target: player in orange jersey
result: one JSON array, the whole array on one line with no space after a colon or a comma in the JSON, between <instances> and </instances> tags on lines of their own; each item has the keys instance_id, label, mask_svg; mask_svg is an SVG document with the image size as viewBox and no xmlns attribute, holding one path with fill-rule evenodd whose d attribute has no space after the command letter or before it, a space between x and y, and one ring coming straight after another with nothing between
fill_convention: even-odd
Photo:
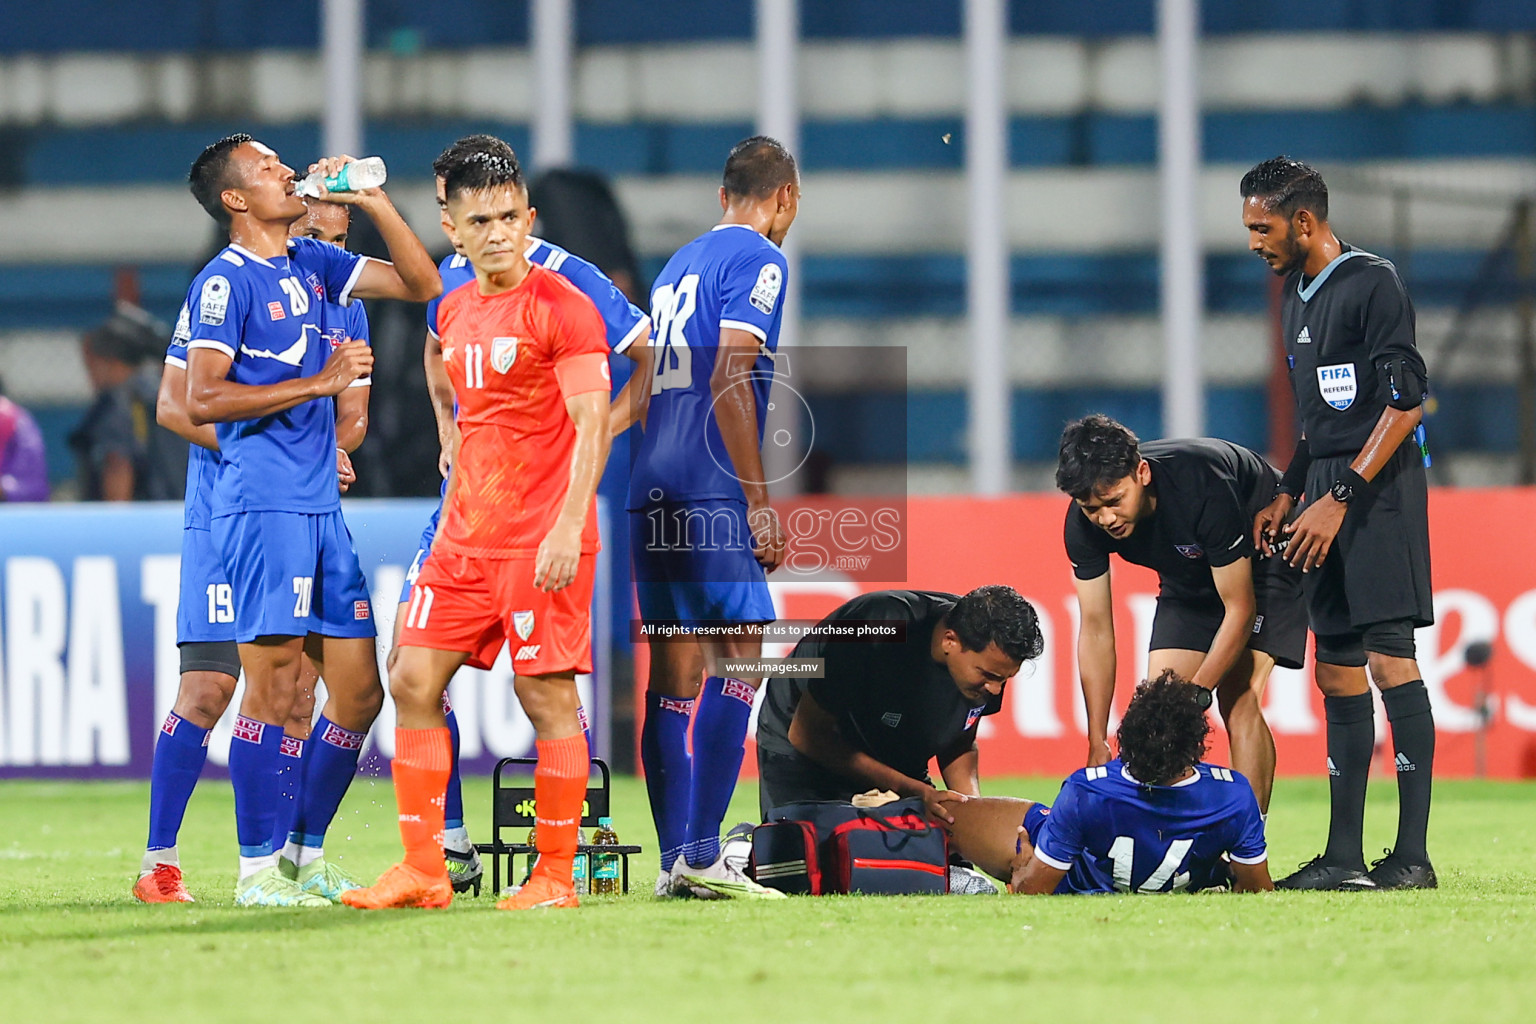
<instances>
[{"instance_id":1,"label":"player in orange jersey","mask_svg":"<svg viewBox=\"0 0 1536 1024\"><path fill-rule=\"evenodd\" d=\"M476 284L456 289L438 308L444 363L457 396L459 433L442 520L431 556L415 582L389 683L399 713L393 771L406 857L370 888L348 892L344 902L363 909L447 905L453 897L440 846L451 748L440 700L452 675L462 664L488 669L504 642L511 642L516 694L536 731L537 864L528 882L497 905L502 909L577 906L572 868L589 769L588 750L578 717L575 674L591 670L590 604L599 544L594 495L609 452L608 405L610 386L604 323L590 300L561 276L529 262L524 254L534 215L516 158L479 153L448 173L445 185L448 213L475 272Z\"/></svg>"}]
</instances>

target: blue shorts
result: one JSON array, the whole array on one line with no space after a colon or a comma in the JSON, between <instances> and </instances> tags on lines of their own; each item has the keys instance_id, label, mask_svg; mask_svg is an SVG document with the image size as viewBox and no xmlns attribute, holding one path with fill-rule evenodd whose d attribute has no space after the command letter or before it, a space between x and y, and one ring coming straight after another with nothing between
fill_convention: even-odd
<instances>
[{"instance_id":1,"label":"blue shorts","mask_svg":"<svg viewBox=\"0 0 1536 1024\"><path fill-rule=\"evenodd\" d=\"M1057 895L1078 894L1093 894L1114 891L1093 884L1080 862L1074 861L1071 868L1063 878L1054 891ZM1050 812L1050 806L1036 801L1026 812L1022 825L1032 847L1036 845L1039 831ZM1023 836L1016 846L1016 853L1021 850Z\"/></svg>"},{"instance_id":2,"label":"blue shorts","mask_svg":"<svg viewBox=\"0 0 1536 1024\"><path fill-rule=\"evenodd\" d=\"M398 604L409 604L411 597L411 590L425 560L429 554L435 537L443 507L441 502L430 518L420 538L418 550L406 574Z\"/></svg>"},{"instance_id":3,"label":"blue shorts","mask_svg":"<svg viewBox=\"0 0 1536 1024\"><path fill-rule=\"evenodd\" d=\"M233 592L209 529L185 528L180 561L180 587L177 617L177 644L232 642L235 638L235 616Z\"/></svg>"},{"instance_id":4,"label":"blue shorts","mask_svg":"<svg viewBox=\"0 0 1536 1024\"><path fill-rule=\"evenodd\" d=\"M643 621L746 623L772 622L776 616L763 568L754 557L744 503L730 500L711 500L655 506L629 511L631 544L640 614Z\"/></svg>"},{"instance_id":5,"label":"blue shorts","mask_svg":"<svg viewBox=\"0 0 1536 1024\"><path fill-rule=\"evenodd\" d=\"M1034 846L1039 829L1050 812L1050 806L1036 801L1026 812L1022 825L1032 847ZM1016 853L1020 851L1022 843L1016 845Z\"/></svg>"},{"instance_id":6,"label":"blue shorts","mask_svg":"<svg viewBox=\"0 0 1536 1024\"><path fill-rule=\"evenodd\" d=\"M345 638L372 638L376 635L368 589L351 536L339 509L328 513L244 512L213 519L212 536L232 584L235 607L235 639L243 644L262 636L303 636L309 633Z\"/></svg>"}]
</instances>

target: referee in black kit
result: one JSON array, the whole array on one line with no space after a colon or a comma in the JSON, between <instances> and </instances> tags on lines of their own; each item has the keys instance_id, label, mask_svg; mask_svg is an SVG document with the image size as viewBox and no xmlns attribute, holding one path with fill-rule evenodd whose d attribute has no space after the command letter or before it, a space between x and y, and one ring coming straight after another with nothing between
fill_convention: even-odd
<instances>
[{"instance_id":1,"label":"referee in black kit","mask_svg":"<svg viewBox=\"0 0 1536 1024\"><path fill-rule=\"evenodd\" d=\"M1282 155L1257 165L1243 177L1240 188L1250 249L1285 279L1282 327L1303 434L1274 501L1256 517L1254 543L1266 549L1286 544L1285 557L1302 570L1317 651L1316 680L1325 702L1332 814L1325 852L1279 883L1278 888L1344 890L1435 887L1437 881L1425 847L1436 741L1430 702L1415 659L1414 629L1433 622L1422 406L1427 386L1425 364L1415 345L1413 307L1391 262L1338 241L1329 225L1327 185L1315 169ZM1398 833L1393 849L1366 872L1362 851L1362 822L1375 731L1366 666L1391 722L1399 795ZM1296 502L1305 498L1300 515L1288 522Z\"/></svg>"}]
</instances>

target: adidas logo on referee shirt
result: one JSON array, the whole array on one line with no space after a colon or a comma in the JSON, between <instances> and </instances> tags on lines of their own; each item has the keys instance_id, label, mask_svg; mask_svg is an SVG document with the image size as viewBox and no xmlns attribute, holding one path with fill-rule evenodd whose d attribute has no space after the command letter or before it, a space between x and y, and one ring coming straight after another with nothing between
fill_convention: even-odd
<instances>
[{"instance_id":1,"label":"adidas logo on referee shirt","mask_svg":"<svg viewBox=\"0 0 1536 1024\"><path fill-rule=\"evenodd\" d=\"M1304 326L1296 339L1296 344L1310 344L1312 341L1308 327Z\"/></svg>"}]
</instances>

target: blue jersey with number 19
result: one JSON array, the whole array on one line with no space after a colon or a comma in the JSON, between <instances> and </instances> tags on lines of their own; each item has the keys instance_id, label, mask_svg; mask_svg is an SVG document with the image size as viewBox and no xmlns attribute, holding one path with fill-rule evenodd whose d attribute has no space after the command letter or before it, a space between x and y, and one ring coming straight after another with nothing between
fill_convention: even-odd
<instances>
[{"instance_id":1,"label":"blue jersey with number 19","mask_svg":"<svg viewBox=\"0 0 1536 1024\"><path fill-rule=\"evenodd\" d=\"M1223 884L1226 874L1221 860L1224 853L1237 863L1256 864L1267 860L1264 825L1252 787L1243 775L1225 767L1200 763L1191 777L1167 786L1148 786L1133 778L1118 757L1103 766L1080 769L1069 776L1052 807L1033 806L1025 821L1040 861L1068 873L1057 891L1078 893L1195 891Z\"/></svg>"},{"instance_id":2,"label":"blue jersey with number 19","mask_svg":"<svg viewBox=\"0 0 1536 1024\"><path fill-rule=\"evenodd\" d=\"M329 244L302 237L289 239L286 255L266 260L233 243L227 247L193 280L186 301L190 324L188 349L209 348L232 358L228 379L244 385L270 385L319 373L331 353L334 331L345 334L349 326L338 321L351 300L351 291L368 259ZM254 511L324 513L340 508L336 473L334 402L311 400L275 415L216 424L221 460L212 488L211 517Z\"/></svg>"},{"instance_id":3,"label":"blue jersey with number 19","mask_svg":"<svg viewBox=\"0 0 1536 1024\"><path fill-rule=\"evenodd\" d=\"M684 246L667 263L652 289L654 365L646 427L632 466L628 508L637 510L657 503L708 500L746 501L744 491L733 470L716 422L711 381L723 328L745 331L759 339L759 354L751 372L737 386L751 386L755 398L759 444L764 427L782 316L781 296L787 273L786 259L778 246L747 225L720 225Z\"/></svg>"}]
</instances>

